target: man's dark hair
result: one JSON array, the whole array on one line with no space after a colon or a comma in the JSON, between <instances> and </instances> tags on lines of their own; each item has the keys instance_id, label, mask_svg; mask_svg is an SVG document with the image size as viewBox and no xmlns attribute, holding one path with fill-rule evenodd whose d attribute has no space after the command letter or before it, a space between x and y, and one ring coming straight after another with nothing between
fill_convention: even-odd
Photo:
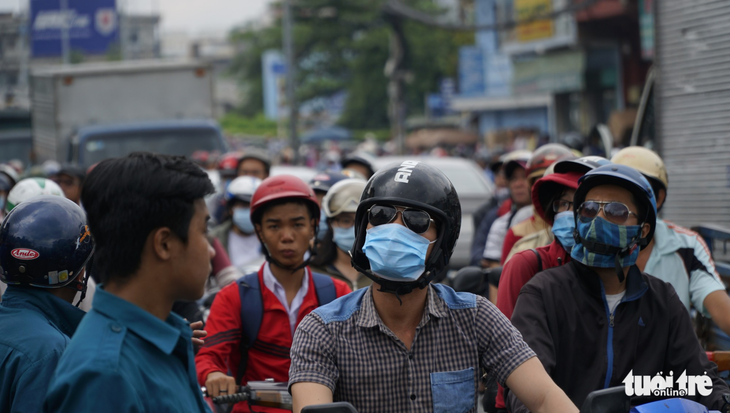
<instances>
[{"instance_id":1,"label":"man's dark hair","mask_svg":"<svg viewBox=\"0 0 730 413\"><path fill-rule=\"evenodd\" d=\"M81 201L86 210L89 228L96 242L96 249L94 261L94 271L100 275L103 282L113 279L125 279L139 269L142 251L149 233L158 228L166 227L187 244L189 226L195 211L194 201L214 192L214 188L206 172L184 157L159 155L143 152L135 152L126 157L108 159L98 164L88 176L82 190Z\"/></svg>"}]
</instances>

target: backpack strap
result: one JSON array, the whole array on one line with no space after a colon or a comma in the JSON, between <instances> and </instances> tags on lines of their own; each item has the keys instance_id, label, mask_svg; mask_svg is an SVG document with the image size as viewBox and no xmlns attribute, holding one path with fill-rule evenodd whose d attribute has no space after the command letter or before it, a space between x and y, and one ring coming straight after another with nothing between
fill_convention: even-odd
<instances>
[{"instance_id":1,"label":"backpack strap","mask_svg":"<svg viewBox=\"0 0 730 413\"><path fill-rule=\"evenodd\" d=\"M535 255L537 259L538 269L537 273L538 272L540 272L543 270L542 261L540 254L536 251L537 250L533 248L529 250L532 251Z\"/></svg>"},{"instance_id":2,"label":"backpack strap","mask_svg":"<svg viewBox=\"0 0 730 413\"><path fill-rule=\"evenodd\" d=\"M312 278L315 285L316 292L319 306L324 305L329 303L333 301L337 298L336 291L333 279L329 276L313 272L311 272Z\"/></svg>"},{"instance_id":3,"label":"backpack strap","mask_svg":"<svg viewBox=\"0 0 730 413\"><path fill-rule=\"evenodd\" d=\"M247 367L248 351L254 345L262 322L263 314L263 299L257 272L253 272L242 277L236 281L238 285L241 305L241 322L242 334L239 347L241 355L236 381L240 384Z\"/></svg>"}]
</instances>

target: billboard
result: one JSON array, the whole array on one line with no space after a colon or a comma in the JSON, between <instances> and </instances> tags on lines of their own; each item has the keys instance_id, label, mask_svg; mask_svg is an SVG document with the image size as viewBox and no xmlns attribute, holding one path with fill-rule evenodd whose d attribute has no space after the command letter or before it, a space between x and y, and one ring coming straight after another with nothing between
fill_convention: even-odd
<instances>
[{"instance_id":1,"label":"billboard","mask_svg":"<svg viewBox=\"0 0 730 413\"><path fill-rule=\"evenodd\" d=\"M66 10L62 10L61 4L62 0L30 0L30 30L32 53L32 57L56 57L62 55L62 31L65 27L68 31L70 51L77 51L87 54L103 54L107 52L111 45L118 42L118 16L116 10L116 0L65 0Z\"/></svg>"},{"instance_id":2,"label":"billboard","mask_svg":"<svg viewBox=\"0 0 730 413\"><path fill-rule=\"evenodd\" d=\"M279 120L286 112L286 73L287 71L285 58L281 52L277 50L266 50L262 56L262 75L263 87L264 113L267 118L271 120Z\"/></svg>"},{"instance_id":3,"label":"billboard","mask_svg":"<svg viewBox=\"0 0 730 413\"><path fill-rule=\"evenodd\" d=\"M553 36L554 32L552 19L538 20L523 24L519 24L516 28L516 33L517 41L522 42L526 42L549 38ZM552 0L514 0L514 9L517 21L525 21L537 16L546 15L552 11Z\"/></svg>"},{"instance_id":4,"label":"billboard","mask_svg":"<svg viewBox=\"0 0 730 413\"><path fill-rule=\"evenodd\" d=\"M461 96L473 96L485 94L484 61L483 51L479 47L471 46L462 46L459 50L459 91Z\"/></svg>"}]
</instances>

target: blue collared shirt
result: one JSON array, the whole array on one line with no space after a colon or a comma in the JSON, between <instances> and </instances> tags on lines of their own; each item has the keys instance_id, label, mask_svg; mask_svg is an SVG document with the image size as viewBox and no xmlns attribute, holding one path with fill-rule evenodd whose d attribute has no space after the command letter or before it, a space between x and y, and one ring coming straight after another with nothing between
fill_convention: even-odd
<instances>
[{"instance_id":1,"label":"blue collared shirt","mask_svg":"<svg viewBox=\"0 0 730 413\"><path fill-rule=\"evenodd\" d=\"M194 358L191 340L192 332L187 322L175 314L170 314L165 322L131 303L97 288L92 307L78 328L60 361L50 384L43 409L50 412L211 412L204 401L196 379Z\"/></svg>"},{"instance_id":2,"label":"blue collared shirt","mask_svg":"<svg viewBox=\"0 0 730 413\"><path fill-rule=\"evenodd\" d=\"M0 305L0 411L9 413L14 412L41 412L44 395L57 364L72 335L76 329L85 313L67 302L41 289L10 286L3 296Z\"/></svg>"}]
</instances>

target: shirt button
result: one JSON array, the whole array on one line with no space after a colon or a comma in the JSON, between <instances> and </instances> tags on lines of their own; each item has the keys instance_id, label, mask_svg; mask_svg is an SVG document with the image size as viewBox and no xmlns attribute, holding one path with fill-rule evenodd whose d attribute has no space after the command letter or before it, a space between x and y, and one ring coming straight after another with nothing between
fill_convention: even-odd
<instances>
[{"instance_id":1,"label":"shirt button","mask_svg":"<svg viewBox=\"0 0 730 413\"><path fill-rule=\"evenodd\" d=\"M409 353L408 359L409 358L411 360L413 360L414 357L412 353Z\"/></svg>"},{"instance_id":2,"label":"shirt button","mask_svg":"<svg viewBox=\"0 0 730 413\"><path fill-rule=\"evenodd\" d=\"M121 326L114 324L111 326L111 330L116 333L120 333L122 330Z\"/></svg>"},{"instance_id":3,"label":"shirt button","mask_svg":"<svg viewBox=\"0 0 730 413\"><path fill-rule=\"evenodd\" d=\"M411 400L415 400L416 399L416 395L414 394L413 393L410 397Z\"/></svg>"}]
</instances>

